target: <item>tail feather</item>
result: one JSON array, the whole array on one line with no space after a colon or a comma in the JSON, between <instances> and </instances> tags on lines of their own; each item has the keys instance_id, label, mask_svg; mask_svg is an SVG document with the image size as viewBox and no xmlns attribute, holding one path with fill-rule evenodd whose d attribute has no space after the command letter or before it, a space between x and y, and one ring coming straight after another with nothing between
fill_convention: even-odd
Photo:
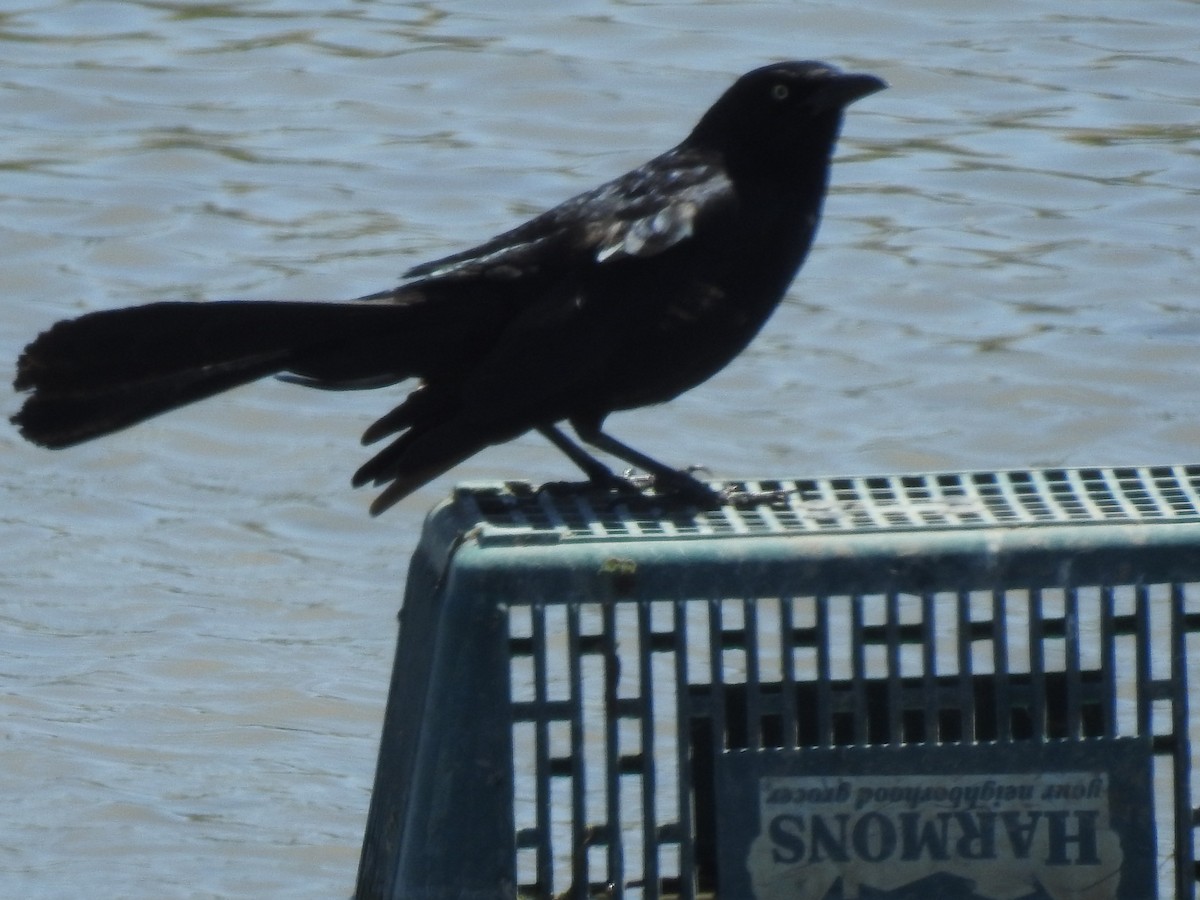
<instances>
[{"instance_id":1,"label":"tail feather","mask_svg":"<svg viewBox=\"0 0 1200 900\"><path fill-rule=\"evenodd\" d=\"M257 302L163 303L94 313L55 324L31 343L18 360L15 389L32 392L12 421L29 441L51 448L65 447L125 428L151 417L275 373L296 369L328 379L399 380L412 373L404 371L406 319L402 308L383 305L258 301Z\"/></svg>"},{"instance_id":2,"label":"tail feather","mask_svg":"<svg viewBox=\"0 0 1200 900\"><path fill-rule=\"evenodd\" d=\"M502 311L486 306L475 317L452 305L422 304L407 296L408 303L314 303L279 301L166 303L95 313L58 323L36 338L19 357L14 387L30 392L13 421L28 440L49 448L66 447L128 427L156 415L272 374L286 373L287 380L321 389L356 389L381 386L415 376L425 380L395 409L381 418L364 434L364 444L397 435L354 475L355 486L372 483L384 489L370 508L375 515L488 445L511 438L523 429L485 410L463 411L454 373L479 350L479 337Z\"/></svg>"},{"instance_id":3,"label":"tail feather","mask_svg":"<svg viewBox=\"0 0 1200 900\"><path fill-rule=\"evenodd\" d=\"M140 381L114 384L92 390L39 390L28 398L20 411L11 419L26 439L50 449L64 448L129 427L159 414L236 387L280 370L280 357L276 356L253 357L220 366L211 366Z\"/></svg>"}]
</instances>

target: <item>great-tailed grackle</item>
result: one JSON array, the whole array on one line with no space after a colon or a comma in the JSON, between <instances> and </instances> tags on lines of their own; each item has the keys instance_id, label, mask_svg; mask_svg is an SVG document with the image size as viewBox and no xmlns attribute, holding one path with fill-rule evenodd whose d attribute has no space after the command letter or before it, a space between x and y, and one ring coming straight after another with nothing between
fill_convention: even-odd
<instances>
[{"instance_id":1,"label":"great-tailed grackle","mask_svg":"<svg viewBox=\"0 0 1200 900\"><path fill-rule=\"evenodd\" d=\"M396 437L355 473L353 483L386 486L370 508L375 515L483 448L537 429L601 486L629 486L558 427L567 420L581 440L651 474L656 488L711 503L719 499L706 485L621 443L600 430L609 412L668 401L714 374L740 353L776 307L812 244L826 190L830 160L846 105L886 86L871 74L847 74L821 62L783 62L750 71L725 92L679 145L629 173L568 201L472 249L415 267L399 287L344 303L276 301L167 302L94 313L57 323L34 340L19 358L14 388L32 392L12 421L31 442L57 449L122 429L157 414L274 373L303 385L331 390L376 388L416 378L417 383L401 404L365 430L363 443Z\"/></svg>"}]
</instances>

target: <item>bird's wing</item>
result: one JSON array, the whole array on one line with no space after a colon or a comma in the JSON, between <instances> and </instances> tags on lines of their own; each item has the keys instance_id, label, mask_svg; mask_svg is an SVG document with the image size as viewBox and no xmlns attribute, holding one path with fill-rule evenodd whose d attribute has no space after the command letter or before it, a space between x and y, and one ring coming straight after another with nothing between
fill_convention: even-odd
<instances>
[{"instance_id":1,"label":"bird's wing","mask_svg":"<svg viewBox=\"0 0 1200 900\"><path fill-rule=\"evenodd\" d=\"M469 279L507 280L552 275L567 268L582 269L626 259L652 257L693 237L701 219L733 202L733 186L718 161L676 148L617 179L571 199L529 221L472 249L416 266L405 273L406 277L443 281Z\"/></svg>"}]
</instances>

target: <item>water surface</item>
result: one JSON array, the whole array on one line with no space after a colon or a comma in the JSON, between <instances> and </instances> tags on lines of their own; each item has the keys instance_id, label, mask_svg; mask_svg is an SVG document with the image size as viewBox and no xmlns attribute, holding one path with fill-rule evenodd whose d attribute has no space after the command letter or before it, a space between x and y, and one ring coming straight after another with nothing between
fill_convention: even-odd
<instances>
[{"instance_id":1,"label":"water surface","mask_svg":"<svg viewBox=\"0 0 1200 900\"><path fill-rule=\"evenodd\" d=\"M1200 440L1196 386L1200 8L1184 0L1130 3L758 2L401 3L291 0L221 4L31 0L0 16L2 163L0 174L0 357L8 377L20 346L58 317L158 299L249 297L344 298L389 286L406 266L485 238L674 144L737 73L776 58L816 57L883 75L893 87L856 105L848 118L818 246L785 304L742 360L671 406L613 417L612 430L651 453L730 475L814 475L948 468L1196 462ZM533 437L484 453L375 521L347 479L363 457L356 435L392 401L381 394L327 396L267 382L90 446L56 454L34 449L0 428L6 566L0 576L1 895L127 897L334 897L350 895L373 774L402 582L424 513L457 479L573 477L571 466Z\"/></svg>"}]
</instances>

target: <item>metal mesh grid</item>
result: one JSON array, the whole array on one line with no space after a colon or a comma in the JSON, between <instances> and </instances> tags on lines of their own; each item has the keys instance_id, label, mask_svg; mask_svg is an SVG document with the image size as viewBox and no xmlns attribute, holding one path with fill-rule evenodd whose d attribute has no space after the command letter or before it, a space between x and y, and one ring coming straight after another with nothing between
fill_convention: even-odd
<instances>
[{"instance_id":1,"label":"metal mesh grid","mask_svg":"<svg viewBox=\"0 0 1200 900\"><path fill-rule=\"evenodd\" d=\"M1190 743L1200 737L1188 720L1188 706L1200 700L1188 679L1187 658L1200 640L1200 583L1105 584L1062 589L762 598L683 598L638 604L534 602L509 609L519 895L533 897L695 897L710 894L716 885L712 773L715 757L725 749L1139 736L1152 735L1161 896L1195 897Z\"/></svg>"},{"instance_id":2,"label":"metal mesh grid","mask_svg":"<svg viewBox=\"0 0 1200 900\"><path fill-rule=\"evenodd\" d=\"M550 531L565 540L676 538L682 536L824 533L1045 524L1174 522L1200 519L1200 465L1150 467L1026 470L1021 471L870 476L817 479L739 481L721 485L748 494L778 494L746 505L703 511L639 497L620 499L563 487L538 490L523 482L461 488L457 498L472 518L501 539L506 531Z\"/></svg>"}]
</instances>

